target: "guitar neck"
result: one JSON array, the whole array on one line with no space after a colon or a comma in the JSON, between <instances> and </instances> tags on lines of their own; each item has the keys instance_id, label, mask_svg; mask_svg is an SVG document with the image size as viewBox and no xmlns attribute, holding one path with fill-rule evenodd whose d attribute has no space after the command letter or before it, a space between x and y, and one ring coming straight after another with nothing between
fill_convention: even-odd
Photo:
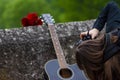
<instances>
[{"instance_id":1,"label":"guitar neck","mask_svg":"<svg viewBox=\"0 0 120 80\"><path fill-rule=\"evenodd\" d=\"M58 61L60 68L67 68L67 65L64 54L63 55L63 50L62 49L57 35L54 24L48 24L49 29L51 36L54 47Z\"/></svg>"}]
</instances>

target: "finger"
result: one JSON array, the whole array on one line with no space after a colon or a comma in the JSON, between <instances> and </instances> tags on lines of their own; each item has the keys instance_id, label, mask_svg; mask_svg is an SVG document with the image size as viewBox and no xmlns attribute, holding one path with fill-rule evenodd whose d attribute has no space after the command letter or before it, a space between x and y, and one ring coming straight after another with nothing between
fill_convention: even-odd
<instances>
[{"instance_id":1,"label":"finger","mask_svg":"<svg viewBox=\"0 0 120 80\"><path fill-rule=\"evenodd\" d=\"M94 39L94 36L92 36L92 39Z\"/></svg>"},{"instance_id":2,"label":"finger","mask_svg":"<svg viewBox=\"0 0 120 80\"><path fill-rule=\"evenodd\" d=\"M92 35L92 39L95 39L95 35Z\"/></svg>"},{"instance_id":3,"label":"finger","mask_svg":"<svg viewBox=\"0 0 120 80\"><path fill-rule=\"evenodd\" d=\"M80 35L81 40L83 37L84 36L87 34L84 32L83 31Z\"/></svg>"},{"instance_id":4,"label":"finger","mask_svg":"<svg viewBox=\"0 0 120 80\"><path fill-rule=\"evenodd\" d=\"M81 35L80 33L80 39L84 38L83 37L82 33Z\"/></svg>"}]
</instances>

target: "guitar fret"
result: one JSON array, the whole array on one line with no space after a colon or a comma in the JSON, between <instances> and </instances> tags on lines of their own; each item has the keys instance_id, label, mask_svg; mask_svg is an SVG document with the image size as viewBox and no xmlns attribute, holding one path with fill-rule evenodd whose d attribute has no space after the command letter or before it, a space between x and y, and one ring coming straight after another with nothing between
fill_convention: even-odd
<instances>
[{"instance_id":1,"label":"guitar fret","mask_svg":"<svg viewBox=\"0 0 120 80\"><path fill-rule=\"evenodd\" d=\"M65 67L63 68L68 67L66 65L68 64L66 63L64 55L62 49L60 45L60 43L58 39L58 37L56 33L56 31L53 25L48 25L49 27L50 32L53 43L56 53L57 59L58 57L58 61L59 63L61 68Z\"/></svg>"}]
</instances>

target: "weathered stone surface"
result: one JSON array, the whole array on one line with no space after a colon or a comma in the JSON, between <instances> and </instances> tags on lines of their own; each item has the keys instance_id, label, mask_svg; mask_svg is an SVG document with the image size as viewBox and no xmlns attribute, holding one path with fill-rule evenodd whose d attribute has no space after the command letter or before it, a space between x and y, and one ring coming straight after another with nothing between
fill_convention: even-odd
<instances>
[{"instance_id":1,"label":"weathered stone surface","mask_svg":"<svg viewBox=\"0 0 120 80\"><path fill-rule=\"evenodd\" d=\"M43 74L44 65L48 60L55 59L56 57L52 42L50 36L47 26L32 26L23 28L5 29L1 29L0 32L0 80L43 80L42 76ZM87 21L75 22L62 23L56 24L55 28L56 28L57 33L62 47L68 64L73 64L75 63L74 50L74 45L79 39L79 34L83 31L85 31L93 26L94 20Z\"/></svg>"}]
</instances>

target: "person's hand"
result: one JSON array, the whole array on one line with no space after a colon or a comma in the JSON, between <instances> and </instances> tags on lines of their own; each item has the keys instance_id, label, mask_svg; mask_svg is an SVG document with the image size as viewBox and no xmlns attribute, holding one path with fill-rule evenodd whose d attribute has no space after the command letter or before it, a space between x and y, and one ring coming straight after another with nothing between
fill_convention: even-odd
<instances>
[{"instance_id":1,"label":"person's hand","mask_svg":"<svg viewBox=\"0 0 120 80\"><path fill-rule=\"evenodd\" d=\"M99 32L100 31L95 28L94 28L90 30L89 33L91 35L92 39L96 38ZM88 32L87 30L86 32L82 32L80 35L81 40L82 39L84 35L85 36L86 36Z\"/></svg>"}]
</instances>

